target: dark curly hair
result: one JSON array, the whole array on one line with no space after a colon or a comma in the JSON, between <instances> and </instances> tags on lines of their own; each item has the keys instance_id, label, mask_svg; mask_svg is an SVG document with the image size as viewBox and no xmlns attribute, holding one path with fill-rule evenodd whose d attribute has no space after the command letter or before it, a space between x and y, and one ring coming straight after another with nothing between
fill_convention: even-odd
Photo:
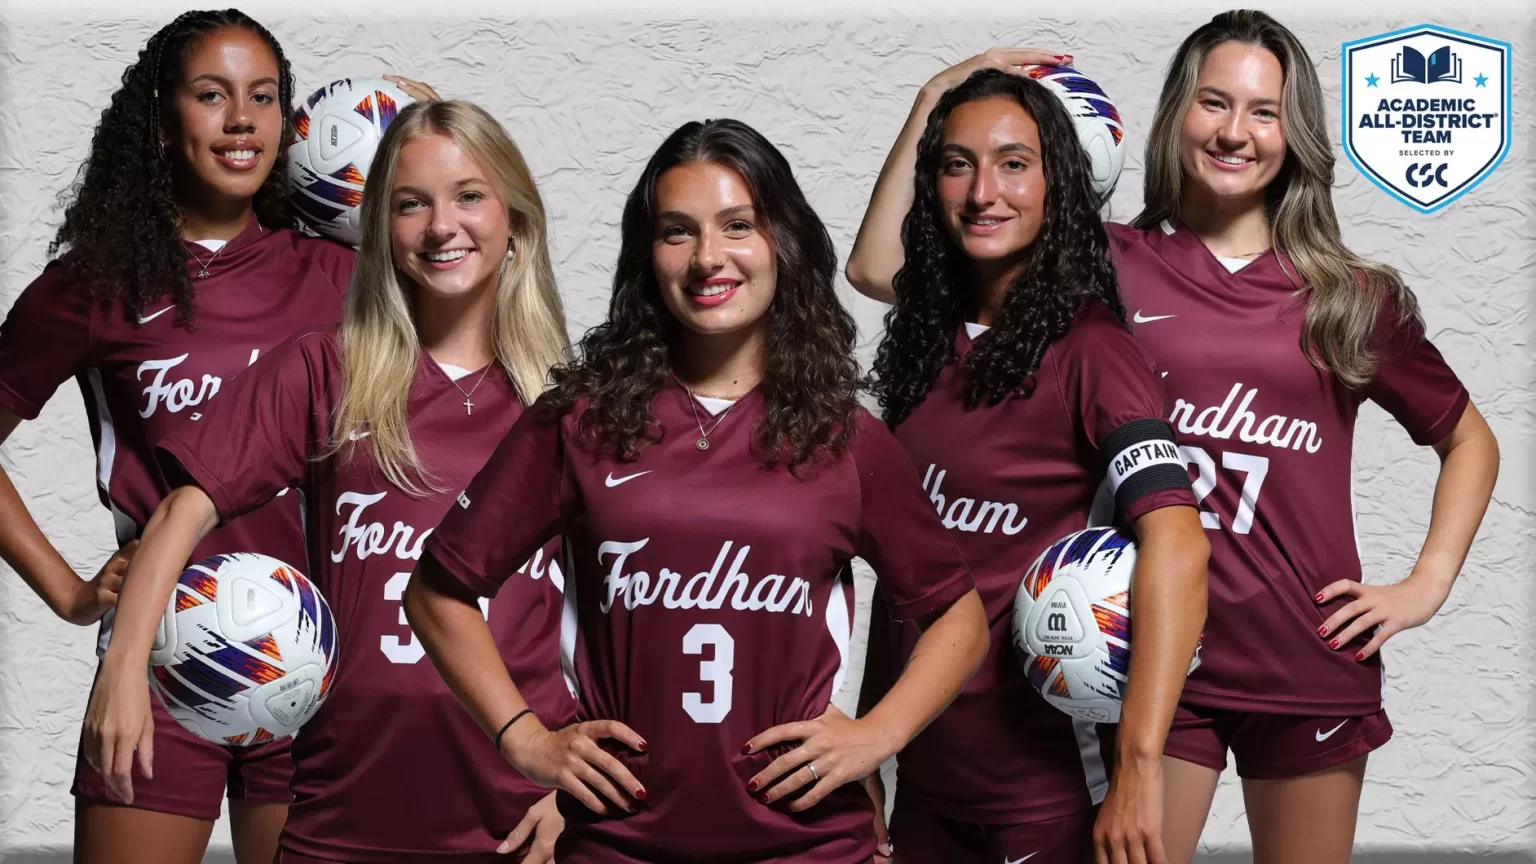
<instances>
[{"instance_id":1,"label":"dark curly hair","mask_svg":"<svg viewBox=\"0 0 1536 864\"><path fill-rule=\"evenodd\" d=\"M770 306L762 392L767 414L753 432L753 451L765 466L785 465L792 471L813 460L846 449L861 382L852 351L857 333L853 319L840 303L834 287L837 262L831 238L795 180L789 163L765 137L739 120L719 119L685 124L670 135L649 161L624 208L620 252L607 321L589 330L580 343L580 360L555 372L551 400L561 411L569 411L583 396L589 401L579 421L583 433L620 458L631 460L664 433L650 409L680 347L680 325L665 307L653 269L652 248L657 228L655 190L663 173L682 164L705 162L730 168L744 179L773 246L778 280Z\"/></svg>"},{"instance_id":2,"label":"dark curly hair","mask_svg":"<svg viewBox=\"0 0 1536 864\"><path fill-rule=\"evenodd\" d=\"M173 185L174 168L168 149L162 145L162 115L170 110L186 53L197 39L227 26L246 29L260 36L273 52L279 64L279 108L283 117L279 151L270 174L252 202L257 220L268 228L294 228L286 197L286 145L291 139L293 80L288 61L273 35L243 12L231 10L186 12L151 36L136 61L123 72L121 88L115 92L93 135L90 153L71 188L60 197L67 201L64 221L49 248L50 257L65 249L62 261L94 297L121 303L125 317L133 321L147 305L170 293L177 306L177 323L188 330L193 326L193 289L187 273L187 253L181 241L181 216Z\"/></svg>"},{"instance_id":3,"label":"dark curly hair","mask_svg":"<svg viewBox=\"0 0 1536 864\"><path fill-rule=\"evenodd\" d=\"M944 364L956 362L955 333L975 304L973 264L948 236L937 189L944 126L950 113L962 103L1001 96L1018 102L1038 125L1046 187L1043 222L1023 271L1009 286L995 325L965 358L967 409L998 402L1013 391L1028 396L1034 389L1033 377L1048 347L1065 334L1079 308L1088 300L1101 300L1125 321L1114 269L1109 257L1107 235L1097 211L1103 199L1092 186L1090 164L1069 114L1059 99L1036 80L985 68L944 94L933 110L918 145L913 204L903 222L904 263L892 281L897 300L885 319L886 335L878 350L871 383L890 427L898 425L923 401Z\"/></svg>"}]
</instances>

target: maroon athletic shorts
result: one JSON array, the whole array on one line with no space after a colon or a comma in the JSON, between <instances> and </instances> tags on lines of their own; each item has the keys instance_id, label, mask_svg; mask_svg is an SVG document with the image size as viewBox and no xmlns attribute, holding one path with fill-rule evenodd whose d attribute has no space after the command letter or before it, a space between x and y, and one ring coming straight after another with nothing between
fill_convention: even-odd
<instances>
[{"instance_id":1,"label":"maroon athletic shorts","mask_svg":"<svg viewBox=\"0 0 1536 864\"><path fill-rule=\"evenodd\" d=\"M1179 704L1164 749L1166 755L1220 771L1226 767L1226 750L1232 750L1239 776L1248 779L1286 779L1311 774L1349 762L1383 745L1391 737L1392 727L1384 710L1361 716L1278 715L1215 709Z\"/></svg>"},{"instance_id":2,"label":"maroon athletic shorts","mask_svg":"<svg viewBox=\"0 0 1536 864\"><path fill-rule=\"evenodd\" d=\"M952 819L935 813L908 796L903 796L898 782L895 805L889 827L895 860L903 864L1014 864L1021 861L1073 864L1095 864L1092 834L1098 807L1056 818L1026 823L991 824Z\"/></svg>"},{"instance_id":3,"label":"maroon athletic shorts","mask_svg":"<svg viewBox=\"0 0 1536 864\"><path fill-rule=\"evenodd\" d=\"M156 695L149 695L154 721L153 779L144 778L134 763L133 774L134 808L162 812L210 821L218 819L226 790L230 801L289 804L293 801L289 786L293 771L289 738L253 747L238 747L211 743L184 729L165 709ZM122 805L122 800L110 791L103 777L84 759L82 735L71 793L81 800Z\"/></svg>"}]
</instances>

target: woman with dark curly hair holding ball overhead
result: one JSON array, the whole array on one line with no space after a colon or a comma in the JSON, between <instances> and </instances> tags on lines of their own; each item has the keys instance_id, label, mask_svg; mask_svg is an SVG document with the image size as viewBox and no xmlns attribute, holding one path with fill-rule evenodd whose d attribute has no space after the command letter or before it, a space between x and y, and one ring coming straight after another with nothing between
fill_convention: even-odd
<instances>
[{"instance_id":1,"label":"woman with dark curly hair holding ball overhead","mask_svg":"<svg viewBox=\"0 0 1536 864\"><path fill-rule=\"evenodd\" d=\"M1206 548L1187 474L1174 453L1158 375L1127 327L1086 155L1062 101L1029 76L983 67L985 56L944 73L924 94L891 159L912 165L903 176L887 168L865 221L901 226L894 302L874 369L885 418L924 479L924 487L975 576L992 629L986 663L950 708L901 752L891 835L900 860L921 863L1018 861L1094 862L1094 820L1124 820L1149 829L1151 842L1127 842L1113 860L1157 860L1156 833L1162 791L1157 761L1204 618ZM1028 564L1053 543L1092 521L1123 524L1139 543L1130 608L1135 624L1121 724L1117 727L1074 719L1047 704L1031 681L1048 657L1026 669L1010 646L1014 599ZM915 648L912 638L877 610L872 617L867 701L881 692L880 668L899 669ZM1000 57L1003 66L1054 61Z\"/></svg>"},{"instance_id":2,"label":"woman with dark curly hair holding ball overhead","mask_svg":"<svg viewBox=\"0 0 1536 864\"><path fill-rule=\"evenodd\" d=\"M152 447L179 423L195 422L223 384L299 327L339 320L354 258L351 249L294 232L285 201L285 158L294 83L278 41L262 26L237 10L187 12L151 36L103 113L51 251L58 256L18 298L0 329L0 442L40 412L62 382L75 378L84 398L96 449L98 495L113 517L119 550L92 579L82 579L43 534L5 473L0 469L0 554L61 618L85 626L110 613L128 560L149 517L169 490L153 462ZM270 864L286 814L292 765L286 740L252 747L219 746L186 732L155 702L131 737L136 746L114 756L128 782L106 779L114 767L76 758L76 862L124 864L193 864L200 861L227 788L236 856L242 864ZM193 560L224 552L260 552L293 563L305 561L300 504L296 495L280 495L264 506L213 531L197 546ZM109 615L101 636L102 667L111 665ZM416 99L436 96L423 84L400 82ZM156 772L126 770L137 752L141 768L155 756ZM85 739L99 733L87 719Z\"/></svg>"}]
</instances>

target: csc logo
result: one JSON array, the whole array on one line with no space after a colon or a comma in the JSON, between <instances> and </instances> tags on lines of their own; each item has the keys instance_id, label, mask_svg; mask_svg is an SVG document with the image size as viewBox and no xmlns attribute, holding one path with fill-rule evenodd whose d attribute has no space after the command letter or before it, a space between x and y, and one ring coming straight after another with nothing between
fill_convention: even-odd
<instances>
[{"instance_id":1,"label":"csc logo","mask_svg":"<svg viewBox=\"0 0 1536 864\"><path fill-rule=\"evenodd\" d=\"M1409 186L1416 188L1422 188L1434 183L1447 189L1449 185L1444 178L1444 174L1450 163L1442 163L1437 166L1427 163L1411 163L1405 171L1405 179Z\"/></svg>"}]
</instances>

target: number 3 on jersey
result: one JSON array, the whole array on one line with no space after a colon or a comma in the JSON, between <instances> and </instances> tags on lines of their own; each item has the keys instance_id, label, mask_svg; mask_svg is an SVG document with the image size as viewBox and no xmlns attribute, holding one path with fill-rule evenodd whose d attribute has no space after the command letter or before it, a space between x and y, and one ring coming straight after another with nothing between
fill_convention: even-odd
<instances>
[{"instance_id":1,"label":"number 3 on jersey","mask_svg":"<svg viewBox=\"0 0 1536 864\"><path fill-rule=\"evenodd\" d=\"M722 625L711 623L701 623L693 626L683 637L683 653L690 655L702 655L706 646L713 646L713 659L699 661L699 680L713 685L712 699L705 701L704 694L697 692L686 692L681 695L684 711L697 723L721 723L731 710L734 660L734 640Z\"/></svg>"},{"instance_id":2,"label":"number 3 on jersey","mask_svg":"<svg viewBox=\"0 0 1536 864\"><path fill-rule=\"evenodd\" d=\"M409 628L407 617L402 604L398 614L398 623L407 630L408 637L403 640L399 635L386 634L380 635L380 650L392 664L414 664L420 661L426 652ZM412 571L396 572L384 585L384 599L389 602L400 603ZM482 597L478 600L484 617L488 620L489 598Z\"/></svg>"},{"instance_id":3,"label":"number 3 on jersey","mask_svg":"<svg viewBox=\"0 0 1536 864\"><path fill-rule=\"evenodd\" d=\"M1222 452L1222 467L1230 471L1242 472L1245 476L1239 495L1238 505L1230 527L1234 534L1247 534L1251 530L1262 486L1269 469L1269 458L1233 452ZM1199 471L1192 484L1192 490L1198 502L1202 502L1217 487L1218 477L1215 463L1210 454L1200 447L1182 445L1178 448L1186 466L1194 465ZM1201 508L1200 516L1202 527L1218 531L1221 527L1221 519L1218 513Z\"/></svg>"}]
</instances>

